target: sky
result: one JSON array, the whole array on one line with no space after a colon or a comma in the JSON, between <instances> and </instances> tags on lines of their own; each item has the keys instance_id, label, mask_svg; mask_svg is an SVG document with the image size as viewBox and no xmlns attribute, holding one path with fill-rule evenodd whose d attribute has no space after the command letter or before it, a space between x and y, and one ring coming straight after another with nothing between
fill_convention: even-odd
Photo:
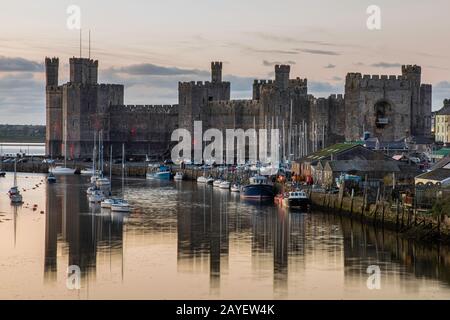
<instances>
[{"instance_id":1,"label":"sky","mask_svg":"<svg viewBox=\"0 0 450 320\"><path fill-rule=\"evenodd\" d=\"M45 124L45 77L43 63L45 56L60 57L60 84L68 81L68 59L73 56L79 56L80 31L67 28L67 7L77 5L81 9L82 55L88 57L88 30L91 30L91 57L99 60L99 82L125 84L125 104L176 104L178 81L209 80L210 61L223 61L223 77L231 82L232 98L251 98L252 79L273 79L274 63L286 63L291 65L291 78L299 77L308 79L310 93L318 97L325 97L332 93L343 93L345 77L348 72L360 72L364 74L396 75L401 73L401 64L417 64L422 66L422 82L433 84L433 110L440 109L444 98L450 98L450 18L450 0L418 0L317 0L313 1L295 0L121 0L70 1L61 0L17 1L2 2L0 16L0 124ZM380 7L381 30L369 30L366 23L370 15L366 11L371 4Z\"/></svg>"}]
</instances>

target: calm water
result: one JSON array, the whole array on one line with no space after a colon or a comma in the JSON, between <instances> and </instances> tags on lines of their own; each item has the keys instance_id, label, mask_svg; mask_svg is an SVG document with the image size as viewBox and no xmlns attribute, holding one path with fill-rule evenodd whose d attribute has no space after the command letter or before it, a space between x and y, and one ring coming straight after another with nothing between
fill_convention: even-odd
<instances>
[{"instance_id":1,"label":"calm water","mask_svg":"<svg viewBox=\"0 0 450 320\"><path fill-rule=\"evenodd\" d=\"M41 156L45 155L45 143L14 143L0 142L0 156L8 156L15 155L18 153L25 153L30 156Z\"/></svg>"},{"instance_id":2,"label":"calm water","mask_svg":"<svg viewBox=\"0 0 450 320\"><path fill-rule=\"evenodd\" d=\"M73 299L209 299L400 299L450 299L450 251L448 247L426 248L401 239L390 233L363 226L354 221L316 212L305 214L285 211L272 206L260 206L242 202L234 194L186 182L180 183L128 179L124 193L136 209L129 215L111 214L88 204L85 193L88 177L72 176L59 178L58 184L46 186L45 176L21 174L18 179L24 195L24 205L16 209L10 206L9 200L5 194L12 184L12 175L0 180L0 298ZM68 290L66 286L66 270L69 265L79 265L82 271L82 286L80 290ZM368 276L366 270L369 265L378 265L381 269L381 290L368 290L366 283ZM121 181L115 181L114 193L121 194Z\"/></svg>"}]
</instances>

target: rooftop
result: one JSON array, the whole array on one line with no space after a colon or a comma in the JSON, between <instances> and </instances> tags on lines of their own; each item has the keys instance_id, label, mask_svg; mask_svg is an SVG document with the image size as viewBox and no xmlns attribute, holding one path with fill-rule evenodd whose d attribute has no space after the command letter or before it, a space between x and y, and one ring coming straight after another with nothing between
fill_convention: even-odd
<instances>
[{"instance_id":1,"label":"rooftop","mask_svg":"<svg viewBox=\"0 0 450 320\"><path fill-rule=\"evenodd\" d=\"M435 170L434 170L420 175L415 178L418 179L423 179L430 180L434 181L441 182L445 180L450 179L450 169L440 168Z\"/></svg>"},{"instance_id":2,"label":"rooftop","mask_svg":"<svg viewBox=\"0 0 450 320\"><path fill-rule=\"evenodd\" d=\"M391 160L338 160L334 161L329 161L328 165L332 171L339 172L349 172L353 171L362 172L399 172L400 168L396 162Z\"/></svg>"},{"instance_id":3,"label":"rooftop","mask_svg":"<svg viewBox=\"0 0 450 320\"><path fill-rule=\"evenodd\" d=\"M450 148L440 148L442 149L433 152L433 155L441 156L446 157L450 155Z\"/></svg>"},{"instance_id":4,"label":"rooftop","mask_svg":"<svg viewBox=\"0 0 450 320\"><path fill-rule=\"evenodd\" d=\"M361 145L357 143L339 143L326 148L315 152L301 159L301 161L314 161L323 160L327 158L331 157L331 155L337 154L342 152L353 148L359 145Z\"/></svg>"},{"instance_id":5,"label":"rooftop","mask_svg":"<svg viewBox=\"0 0 450 320\"><path fill-rule=\"evenodd\" d=\"M438 111L437 110L436 115L450 115L450 105L446 105Z\"/></svg>"}]
</instances>

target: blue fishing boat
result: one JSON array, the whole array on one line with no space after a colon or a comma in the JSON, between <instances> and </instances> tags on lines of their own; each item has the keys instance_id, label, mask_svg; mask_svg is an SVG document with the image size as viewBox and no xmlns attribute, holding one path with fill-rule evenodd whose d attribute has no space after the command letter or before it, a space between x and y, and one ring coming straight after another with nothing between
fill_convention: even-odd
<instances>
[{"instance_id":1,"label":"blue fishing boat","mask_svg":"<svg viewBox=\"0 0 450 320\"><path fill-rule=\"evenodd\" d=\"M147 178L152 179L166 180L170 180L172 175L170 168L170 167L164 165L160 165L160 166L157 172L147 174Z\"/></svg>"},{"instance_id":2,"label":"blue fishing boat","mask_svg":"<svg viewBox=\"0 0 450 320\"><path fill-rule=\"evenodd\" d=\"M259 175L250 178L250 184L243 186L241 190L241 198L245 199L258 201L273 200L275 194L274 190L274 186L268 183L267 177Z\"/></svg>"}]
</instances>

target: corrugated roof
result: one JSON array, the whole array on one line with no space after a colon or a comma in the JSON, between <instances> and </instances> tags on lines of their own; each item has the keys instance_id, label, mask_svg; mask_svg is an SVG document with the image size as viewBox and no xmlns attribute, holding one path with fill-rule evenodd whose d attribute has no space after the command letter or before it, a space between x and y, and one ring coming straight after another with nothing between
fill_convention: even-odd
<instances>
[{"instance_id":1,"label":"corrugated roof","mask_svg":"<svg viewBox=\"0 0 450 320\"><path fill-rule=\"evenodd\" d=\"M353 143L339 143L313 153L305 157L300 160L301 162L306 161L315 161L322 160L328 157L331 157L331 155L335 155L360 145L361 144Z\"/></svg>"},{"instance_id":2,"label":"corrugated roof","mask_svg":"<svg viewBox=\"0 0 450 320\"><path fill-rule=\"evenodd\" d=\"M445 106L438 111L437 110L436 115L450 115L450 105L447 105Z\"/></svg>"},{"instance_id":3,"label":"corrugated roof","mask_svg":"<svg viewBox=\"0 0 450 320\"><path fill-rule=\"evenodd\" d=\"M442 149L433 152L433 155L437 155L446 157L450 155L450 148L440 148Z\"/></svg>"},{"instance_id":4,"label":"corrugated roof","mask_svg":"<svg viewBox=\"0 0 450 320\"><path fill-rule=\"evenodd\" d=\"M352 171L365 172L399 172L400 170L398 165L395 161L387 160L336 160L334 161L328 161L328 164L332 171L339 172L348 172Z\"/></svg>"},{"instance_id":5,"label":"corrugated roof","mask_svg":"<svg viewBox=\"0 0 450 320\"><path fill-rule=\"evenodd\" d=\"M445 167L449 164L450 164L450 157L446 157L444 158L439 161L434 165L431 168L431 170L434 170Z\"/></svg>"},{"instance_id":6,"label":"corrugated roof","mask_svg":"<svg viewBox=\"0 0 450 320\"><path fill-rule=\"evenodd\" d=\"M434 170L420 175L415 178L421 179L424 179L441 182L442 181L450 178L450 169L439 168L439 169Z\"/></svg>"}]
</instances>

